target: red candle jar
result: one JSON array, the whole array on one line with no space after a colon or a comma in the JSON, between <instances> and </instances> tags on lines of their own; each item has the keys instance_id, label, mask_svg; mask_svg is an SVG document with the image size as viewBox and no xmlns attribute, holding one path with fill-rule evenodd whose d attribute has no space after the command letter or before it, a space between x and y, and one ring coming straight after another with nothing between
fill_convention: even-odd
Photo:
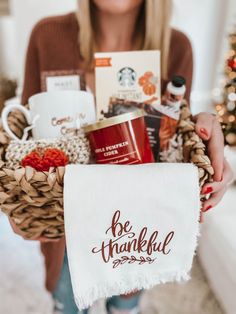
<instances>
[{"instance_id":1,"label":"red candle jar","mask_svg":"<svg viewBox=\"0 0 236 314\"><path fill-rule=\"evenodd\" d=\"M145 112L142 110L135 111L105 119L94 124L86 126L84 129L88 137L93 154L94 152L95 159L98 164L135 164L150 163L154 162L153 154L150 145L144 119Z\"/></svg>"}]
</instances>

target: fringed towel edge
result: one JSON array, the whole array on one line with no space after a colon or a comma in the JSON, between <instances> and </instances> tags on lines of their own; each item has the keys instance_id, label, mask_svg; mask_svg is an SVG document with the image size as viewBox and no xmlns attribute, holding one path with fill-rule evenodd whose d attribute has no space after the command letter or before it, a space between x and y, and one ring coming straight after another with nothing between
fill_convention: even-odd
<instances>
[{"instance_id":1,"label":"fringed towel edge","mask_svg":"<svg viewBox=\"0 0 236 314\"><path fill-rule=\"evenodd\" d=\"M151 274L148 276L143 275L143 276L133 274L131 278L124 280L120 281L104 282L85 291L83 293L80 297L76 297L75 300L77 307L81 310L86 309L92 305L98 299L111 297L111 295L127 294L136 291L134 290L149 289L156 285L174 281L176 282L187 281L191 278L187 271L183 271L181 272L173 272L157 275L159 276L151 276Z\"/></svg>"}]
</instances>

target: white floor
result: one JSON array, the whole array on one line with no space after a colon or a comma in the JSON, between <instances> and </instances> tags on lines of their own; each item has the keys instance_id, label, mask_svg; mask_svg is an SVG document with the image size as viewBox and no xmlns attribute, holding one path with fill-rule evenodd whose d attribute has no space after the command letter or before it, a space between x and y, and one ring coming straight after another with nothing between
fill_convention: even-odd
<instances>
[{"instance_id":1,"label":"white floor","mask_svg":"<svg viewBox=\"0 0 236 314\"><path fill-rule=\"evenodd\" d=\"M43 271L43 260L39 253L38 242L26 241L23 240L12 232L5 216L0 213L0 314L51 314L51 307L52 305L50 297L44 288L43 280L44 276Z\"/></svg>"},{"instance_id":2,"label":"white floor","mask_svg":"<svg viewBox=\"0 0 236 314\"><path fill-rule=\"evenodd\" d=\"M42 257L39 252L38 244L34 242L25 241L13 234L10 228L6 217L0 214L0 314L52 314L52 304L50 296L45 290L43 284L43 280L44 274ZM168 284L157 287L145 293L143 298L144 308L143 314L223 314L209 287L201 268L197 260L195 260L192 275L192 280L185 284Z\"/></svg>"},{"instance_id":3,"label":"white floor","mask_svg":"<svg viewBox=\"0 0 236 314\"><path fill-rule=\"evenodd\" d=\"M220 204L211 211L205 214L204 221L201 231L201 236L199 240L198 253L199 258L213 289L216 295L221 302L227 314L236 314L236 271L235 273L236 265L236 185L236 181L235 184L230 187L229 188Z\"/></svg>"}]
</instances>

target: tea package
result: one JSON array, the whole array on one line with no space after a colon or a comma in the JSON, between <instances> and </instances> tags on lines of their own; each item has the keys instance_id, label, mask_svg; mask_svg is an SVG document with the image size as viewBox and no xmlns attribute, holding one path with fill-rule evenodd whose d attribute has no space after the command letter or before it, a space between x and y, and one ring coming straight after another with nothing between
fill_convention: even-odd
<instances>
[{"instance_id":1,"label":"tea package","mask_svg":"<svg viewBox=\"0 0 236 314\"><path fill-rule=\"evenodd\" d=\"M41 74L41 90L45 92L66 90L86 90L86 85L84 72L79 70L56 70L52 71L43 71Z\"/></svg>"},{"instance_id":2,"label":"tea package","mask_svg":"<svg viewBox=\"0 0 236 314\"><path fill-rule=\"evenodd\" d=\"M157 109L161 102L161 90L160 83L161 79L160 62L160 52L155 50L150 51L138 51L122 52L100 53L95 53L96 96L97 108L97 118L102 119L143 108L147 114L145 120L150 142L155 156L158 156L159 148L159 138L160 118L161 114Z\"/></svg>"}]
</instances>

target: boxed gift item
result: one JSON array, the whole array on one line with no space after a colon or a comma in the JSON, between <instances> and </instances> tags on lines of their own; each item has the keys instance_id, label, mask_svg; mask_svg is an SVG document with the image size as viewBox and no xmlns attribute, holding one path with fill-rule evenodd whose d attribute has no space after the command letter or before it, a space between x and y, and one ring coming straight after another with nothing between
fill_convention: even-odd
<instances>
[{"instance_id":1,"label":"boxed gift item","mask_svg":"<svg viewBox=\"0 0 236 314\"><path fill-rule=\"evenodd\" d=\"M160 91L161 93L160 82L161 78L160 63L160 51L153 50L151 51L138 51L122 52L100 53L95 53L96 96L97 106L97 115L98 119L106 118L139 109L144 109L147 114L145 118L150 143L154 151L154 155L158 156L159 146L158 136L160 125L160 114L156 109L160 104L161 98Z\"/></svg>"},{"instance_id":2,"label":"boxed gift item","mask_svg":"<svg viewBox=\"0 0 236 314\"><path fill-rule=\"evenodd\" d=\"M126 108L110 108L110 98L115 98L149 104L156 105L160 103L160 51L133 51L131 52L95 53L96 92L97 110L98 119L102 118L107 115L108 115L110 110L114 110L116 114L126 111Z\"/></svg>"}]
</instances>

